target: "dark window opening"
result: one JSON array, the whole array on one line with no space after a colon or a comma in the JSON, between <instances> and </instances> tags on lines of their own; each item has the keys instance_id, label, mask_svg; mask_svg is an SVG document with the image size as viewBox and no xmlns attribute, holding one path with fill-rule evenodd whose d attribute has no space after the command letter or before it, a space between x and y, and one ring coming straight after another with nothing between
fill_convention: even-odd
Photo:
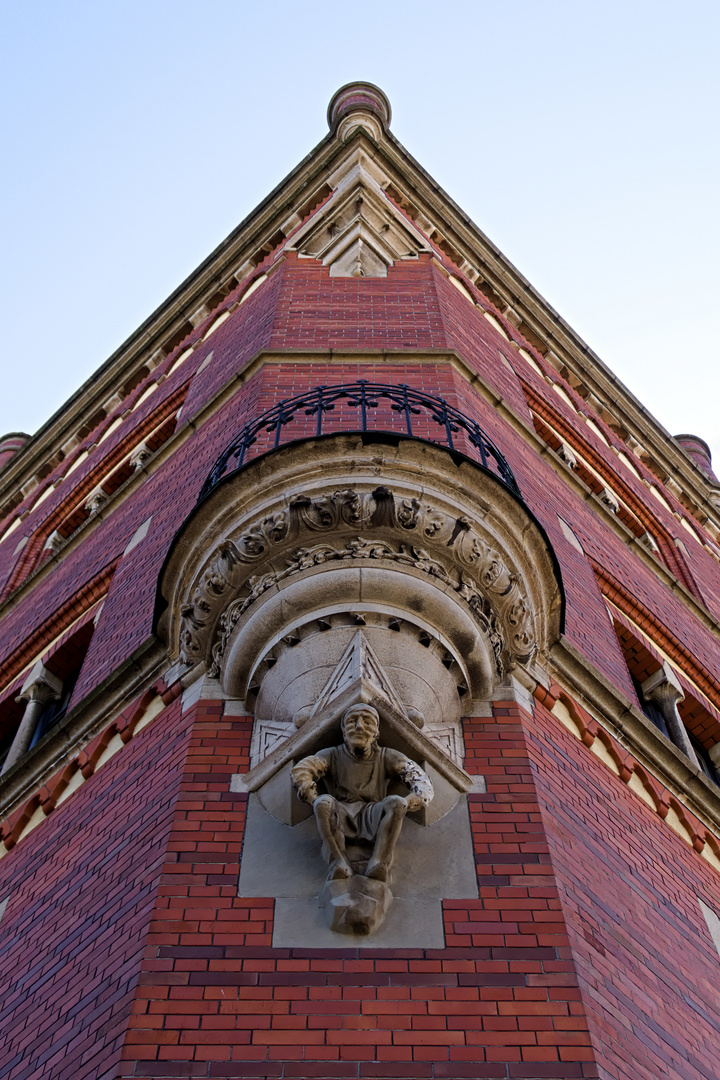
<instances>
[{"instance_id":1,"label":"dark window opening","mask_svg":"<svg viewBox=\"0 0 720 1080\"><path fill-rule=\"evenodd\" d=\"M28 748L28 752L39 743L46 734L59 724L68 711L87 654L94 629L94 623L90 621L80 628L49 657L44 660L47 669L61 681L62 689L59 699L47 703L38 720ZM26 702L17 700L22 682L14 692L0 704L0 771L4 765L25 712Z\"/></svg>"},{"instance_id":2,"label":"dark window opening","mask_svg":"<svg viewBox=\"0 0 720 1080\"><path fill-rule=\"evenodd\" d=\"M633 683L639 703L645 716L667 737L672 741L672 737L668 729L659 706L654 702L645 699L639 682L633 676Z\"/></svg>"},{"instance_id":3,"label":"dark window opening","mask_svg":"<svg viewBox=\"0 0 720 1080\"><path fill-rule=\"evenodd\" d=\"M720 787L720 772L710 756L709 748L720 742L720 724L704 702L700 694L696 697L685 691L684 699L678 702L677 709L701 768L706 777ZM615 628L620 646L632 680L639 704L644 714L652 724L674 743L674 739L668 729L659 706L654 702L645 699L640 685L661 666L657 657L641 639L634 636L624 624L615 620Z\"/></svg>"},{"instance_id":4,"label":"dark window opening","mask_svg":"<svg viewBox=\"0 0 720 1080\"><path fill-rule=\"evenodd\" d=\"M80 673L80 668L78 668L63 680L63 690L60 698L47 704L40 716L32 739L28 749L31 750L49 730L56 726L65 715Z\"/></svg>"}]
</instances>

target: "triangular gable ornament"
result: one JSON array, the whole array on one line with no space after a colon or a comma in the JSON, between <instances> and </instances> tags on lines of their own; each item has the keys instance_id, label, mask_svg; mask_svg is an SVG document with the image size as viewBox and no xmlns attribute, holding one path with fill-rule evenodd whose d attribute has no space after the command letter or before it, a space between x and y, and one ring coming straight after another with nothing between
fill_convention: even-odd
<instances>
[{"instance_id":1,"label":"triangular gable ornament","mask_svg":"<svg viewBox=\"0 0 720 1080\"><path fill-rule=\"evenodd\" d=\"M305 722L312 725L314 721L340 715L351 705L361 702L375 706L380 713L400 718L406 722L410 720L408 713L372 647L362 631L358 630L320 694L314 707Z\"/></svg>"}]
</instances>

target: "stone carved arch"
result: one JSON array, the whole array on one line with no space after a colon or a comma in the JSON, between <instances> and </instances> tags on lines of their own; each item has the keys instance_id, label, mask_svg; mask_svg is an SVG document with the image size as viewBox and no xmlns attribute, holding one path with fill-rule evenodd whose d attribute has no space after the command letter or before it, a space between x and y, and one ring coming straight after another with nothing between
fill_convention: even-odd
<instances>
[{"instance_id":1,"label":"stone carved arch","mask_svg":"<svg viewBox=\"0 0 720 1080\"><path fill-rule=\"evenodd\" d=\"M362 616L362 609L386 605L398 620L411 615L420 640L434 628L442 633L452 662L464 673L467 701L488 697L494 684L518 667L533 668L562 630L563 592L556 561L543 531L523 503L490 473L458 454L425 441L374 435L336 434L292 444L259 458L223 482L192 514L174 541L159 583L157 631L166 641L171 656L187 664L203 664L233 696L247 697L259 656L313 616L322 621L334 605Z\"/></svg>"}]
</instances>

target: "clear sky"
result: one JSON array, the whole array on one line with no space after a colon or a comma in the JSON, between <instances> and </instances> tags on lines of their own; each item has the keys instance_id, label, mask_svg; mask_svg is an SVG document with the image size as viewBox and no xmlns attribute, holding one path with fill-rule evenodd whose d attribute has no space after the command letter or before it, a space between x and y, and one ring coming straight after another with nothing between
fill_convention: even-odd
<instances>
[{"instance_id":1,"label":"clear sky","mask_svg":"<svg viewBox=\"0 0 720 1080\"><path fill-rule=\"evenodd\" d=\"M262 5L233 0L32 0L1 0L0 66L3 167L0 173L0 295L4 305L0 429L35 431L326 133L326 103L339 86L356 78L376 82L390 97L395 135L671 433L692 432L709 442L720 467L720 346L717 332L720 248L720 61L720 1L542 0L336 4L280 0Z\"/></svg>"}]
</instances>

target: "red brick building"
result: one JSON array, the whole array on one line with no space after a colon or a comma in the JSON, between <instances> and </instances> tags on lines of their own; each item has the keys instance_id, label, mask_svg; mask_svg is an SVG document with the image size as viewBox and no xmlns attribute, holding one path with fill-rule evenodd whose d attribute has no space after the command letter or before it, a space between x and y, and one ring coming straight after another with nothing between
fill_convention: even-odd
<instances>
[{"instance_id":1,"label":"red brick building","mask_svg":"<svg viewBox=\"0 0 720 1080\"><path fill-rule=\"evenodd\" d=\"M9 1080L193 1077L716 1079L720 1044L720 488L701 438L669 435L393 137L385 95L359 83L334 95L326 138L33 438L13 433L0 443L0 737L4 764L0 785L0 1076ZM364 935L333 923L313 812L292 793L292 764L340 740L340 706L357 697L380 713L380 742L418 763L432 779L436 797L401 826L384 922Z\"/></svg>"}]
</instances>

